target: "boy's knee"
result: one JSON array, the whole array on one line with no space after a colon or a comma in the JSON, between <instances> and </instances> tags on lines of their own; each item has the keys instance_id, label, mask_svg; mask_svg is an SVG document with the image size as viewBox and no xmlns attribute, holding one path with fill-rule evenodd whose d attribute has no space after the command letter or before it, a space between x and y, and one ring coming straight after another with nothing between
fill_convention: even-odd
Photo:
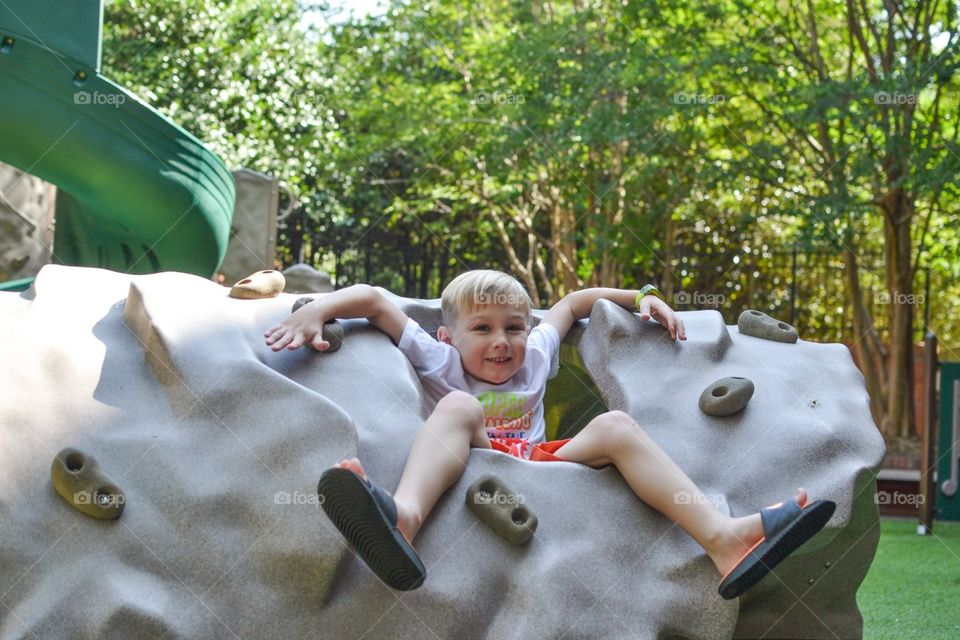
<instances>
[{"instance_id":1,"label":"boy's knee","mask_svg":"<svg viewBox=\"0 0 960 640\"><path fill-rule=\"evenodd\" d=\"M483 419L483 409L481 403L474 396L462 391L457 390L449 393L442 398L437 405L436 410L458 415L472 423L482 423Z\"/></svg>"},{"instance_id":2,"label":"boy's knee","mask_svg":"<svg viewBox=\"0 0 960 640\"><path fill-rule=\"evenodd\" d=\"M639 425L630 415L618 410L614 410L601 415L599 418L601 422L605 439L611 447L615 449L623 445L627 440L635 441L638 436L646 436Z\"/></svg>"},{"instance_id":3,"label":"boy's knee","mask_svg":"<svg viewBox=\"0 0 960 640\"><path fill-rule=\"evenodd\" d=\"M606 413L601 416L611 428L619 430L639 430L640 428L634 419L628 414L619 410L613 410Z\"/></svg>"}]
</instances>

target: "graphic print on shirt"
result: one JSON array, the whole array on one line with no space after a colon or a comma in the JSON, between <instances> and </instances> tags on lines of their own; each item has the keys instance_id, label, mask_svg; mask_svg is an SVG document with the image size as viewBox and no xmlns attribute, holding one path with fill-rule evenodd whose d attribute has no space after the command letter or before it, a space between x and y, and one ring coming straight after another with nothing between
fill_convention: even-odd
<instances>
[{"instance_id":1,"label":"graphic print on shirt","mask_svg":"<svg viewBox=\"0 0 960 640\"><path fill-rule=\"evenodd\" d=\"M533 409L526 409L528 395L504 391L486 391L475 395L483 407L484 419L484 427L487 433L488 437L500 439L528 438L532 424Z\"/></svg>"},{"instance_id":2,"label":"graphic print on shirt","mask_svg":"<svg viewBox=\"0 0 960 640\"><path fill-rule=\"evenodd\" d=\"M492 442L500 442L514 455L525 458L532 445L545 441L545 429L543 401L547 380L557 374L560 337L555 328L543 323L534 328L528 336L526 356L521 367L510 380L500 385L495 385L474 379L464 371L460 354L453 346L439 342L409 317L398 346L416 370L425 391L433 402L437 402L452 391L463 391L480 400L484 414L484 428Z\"/></svg>"}]
</instances>

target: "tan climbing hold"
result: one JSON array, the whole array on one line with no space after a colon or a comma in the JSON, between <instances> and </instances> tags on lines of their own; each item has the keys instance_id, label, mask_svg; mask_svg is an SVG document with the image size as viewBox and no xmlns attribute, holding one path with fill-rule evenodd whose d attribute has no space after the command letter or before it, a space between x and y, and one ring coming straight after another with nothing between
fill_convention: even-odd
<instances>
[{"instance_id":1,"label":"tan climbing hold","mask_svg":"<svg viewBox=\"0 0 960 640\"><path fill-rule=\"evenodd\" d=\"M261 299L277 297L283 290L285 286L285 278L281 272L274 270L263 270L250 275L233 285L229 296L240 299Z\"/></svg>"},{"instance_id":2,"label":"tan climbing hold","mask_svg":"<svg viewBox=\"0 0 960 640\"><path fill-rule=\"evenodd\" d=\"M101 470L93 457L69 446L60 451L53 461L51 469L52 482L55 489L68 503L85 514L98 519L116 519L122 514L125 506L125 495Z\"/></svg>"}]
</instances>

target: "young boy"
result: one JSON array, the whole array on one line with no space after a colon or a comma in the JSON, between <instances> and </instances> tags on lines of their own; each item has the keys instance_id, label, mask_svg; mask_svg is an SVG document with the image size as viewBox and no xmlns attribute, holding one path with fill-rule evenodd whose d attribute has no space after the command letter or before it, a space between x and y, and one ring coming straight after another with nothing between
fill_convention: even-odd
<instances>
[{"instance_id":1,"label":"young boy","mask_svg":"<svg viewBox=\"0 0 960 640\"><path fill-rule=\"evenodd\" d=\"M367 479L358 459L342 460L322 475L318 487L325 513L376 575L393 588L407 590L421 586L426 572L411 543L439 498L463 474L471 447L490 448L531 461L570 461L597 468L613 463L639 498L671 519L703 547L723 577L719 590L723 598L735 598L826 525L836 506L827 500L807 504L806 492L799 488L793 501L778 504L750 516L735 518L720 513L628 414L616 410L596 417L571 439L544 443L543 397L548 376L555 375L560 342L576 320L588 317L595 302L602 297L660 323L674 340L686 340L684 325L651 284L638 291L595 288L572 292L554 305L531 331L531 300L522 285L511 276L497 271L473 270L456 277L442 292L443 323L434 339L371 286L358 285L329 294L305 306L265 333L266 342L275 351L298 348L309 342L321 352L329 346L320 333L326 319L364 317L389 336L412 363L427 391L437 400L436 407L417 434L398 485L392 496Z\"/></svg>"}]
</instances>

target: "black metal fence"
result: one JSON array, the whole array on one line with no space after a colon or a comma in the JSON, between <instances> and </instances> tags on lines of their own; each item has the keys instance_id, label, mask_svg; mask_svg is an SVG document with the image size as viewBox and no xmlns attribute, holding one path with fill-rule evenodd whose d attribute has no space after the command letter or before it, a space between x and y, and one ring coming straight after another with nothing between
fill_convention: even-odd
<instances>
[{"instance_id":1,"label":"black metal fence","mask_svg":"<svg viewBox=\"0 0 960 640\"><path fill-rule=\"evenodd\" d=\"M811 248L792 245L785 248L762 247L759 251L704 255L682 250L675 255L672 269L676 279L672 307L681 310L717 308L728 324L734 324L744 309L757 309L790 323L806 338L819 341L852 343L858 339L853 330L853 317L847 290L846 267L842 252L832 247ZM858 258L862 299L872 316L875 328L882 333L887 328L890 299L885 286L884 263L882 255L860 254ZM914 322L918 341L922 338L930 317L929 270L920 277L926 287L906 301L916 307Z\"/></svg>"}]
</instances>

